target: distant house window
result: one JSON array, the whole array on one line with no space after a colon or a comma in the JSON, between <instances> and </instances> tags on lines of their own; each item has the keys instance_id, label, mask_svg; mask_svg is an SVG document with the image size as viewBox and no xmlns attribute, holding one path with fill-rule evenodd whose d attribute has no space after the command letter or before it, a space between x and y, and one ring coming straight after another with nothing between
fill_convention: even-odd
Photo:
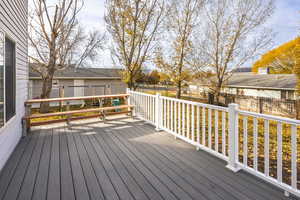
<instances>
[{"instance_id":1,"label":"distant house window","mask_svg":"<svg viewBox=\"0 0 300 200\"><path fill-rule=\"evenodd\" d=\"M287 91L281 91L281 99L287 99Z\"/></svg>"},{"instance_id":2,"label":"distant house window","mask_svg":"<svg viewBox=\"0 0 300 200\"><path fill-rule=\"evenodd\" d=\"M6 122L10 119L15 115L16 111L16 60L15 50L16 50L15 44L13 41L6 37L5 40L5 100Z\"/></svg>"}]
</instances>

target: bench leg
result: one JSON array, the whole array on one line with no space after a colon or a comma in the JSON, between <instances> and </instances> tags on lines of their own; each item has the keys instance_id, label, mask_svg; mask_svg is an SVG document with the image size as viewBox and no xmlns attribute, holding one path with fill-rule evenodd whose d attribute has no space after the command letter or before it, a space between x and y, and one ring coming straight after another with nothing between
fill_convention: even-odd
<instances>
[{"instance_id":1,"label":"bench leg","mask_svg":"<svg viewBox=\"0 0 300 200\"><path fill-rule=\"evenodd\" d=\"M67 116L67 125L70 125L71 120L70 117L72 116L68 115Z\"/></svg>"},{"instance_id":2,"label":"bench leg","mask_svg":"<svg viewBox=\"0 0 300 200\"><path fill-rule=\"evenodd\" d=\"M105 124L106 121L106 116L104 111L102 111L101 114L102 119Z\"/></svg>"},{"instance_id":3,"label":"bench leg","mask_svg":"<svg viewBox=\"0 0 300 200\"><path fill-rule=\"evenodd\" d=\"M133 108L131 108L130 111L130 116L133 120L134 117L133 112Z\"/></svg>"}]
</instances>

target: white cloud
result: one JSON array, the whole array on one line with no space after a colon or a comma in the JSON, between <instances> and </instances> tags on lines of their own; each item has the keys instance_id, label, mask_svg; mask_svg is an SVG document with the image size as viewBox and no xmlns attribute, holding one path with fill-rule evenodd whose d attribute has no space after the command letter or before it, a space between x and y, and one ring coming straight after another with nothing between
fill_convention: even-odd
<instances>
[{"instance_id":1,"label":"white cloud","mask_svg":"<svg viewBox=\"0 0 300 200\"><path fill-rule=\"evenodd\" d=\"M274 14L271 18L268 23L268 26L273 29L276 34L276 36L274 40L275 45L279 45L290 40L294 39L300 32L300 0L277 0L276 3L276 8Z\"/></svg>"}]
</instances>

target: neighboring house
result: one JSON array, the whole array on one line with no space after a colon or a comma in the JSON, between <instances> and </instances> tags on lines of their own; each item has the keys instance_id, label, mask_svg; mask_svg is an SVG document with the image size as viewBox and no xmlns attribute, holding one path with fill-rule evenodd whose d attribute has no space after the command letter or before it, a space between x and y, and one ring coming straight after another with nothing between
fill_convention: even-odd
<instances>
[{"instance_id":1,"label":"neighboring house","mask_svg":"<svg viewBox=\"0 0 300 200\"><path fill-rule=\"evenodd\" d=\"M24 115L24 102L27 98L28 86L28 35L27 29L28 29L27 23L28 15L28 0L16 1L6 1L0 0L0 170L2 168L22 136L22 132L21 119Z\"/></svg>"},{"instance_id":2,"label":"neighboring house","mask_svg":"<svg viewBox=\"0 0 300 200\"><path fill-rule=\"evenodd\" d=\"M250 72L236 72L230 77L222 91L224 93L239 95L251 96L258 97L266 97L279 99L283 99L296 100L296 90L295 88L297 84L297 77L292 74L268 74L267 71L269 70L265 70L260 74L254 74ZM193 91L198 91L202 92L204 91L208 92L209 90L207 83L196 81L190 84L190 89Z\"/></svg>"},{"instance_id":3,"label":"neighboring house","mask_svg":"<svg viewBox=\"0 0 300 200\"><path fill-rule=\"evenodd\" d=\"M64 70L57 71L54 76L53 81L53 87L51 95L51 98L62 96L66 97L81 96L103 95L106 94L118 94L126 92L126 85L122 82L120 74L120 69L112 68L79 68L69 67ZM39 98L41 93L42 85L42 80L38 73L30 71L29 80L29 98ZM60 92L63 87L63 94Z\"/></svg>"}]
</instances>

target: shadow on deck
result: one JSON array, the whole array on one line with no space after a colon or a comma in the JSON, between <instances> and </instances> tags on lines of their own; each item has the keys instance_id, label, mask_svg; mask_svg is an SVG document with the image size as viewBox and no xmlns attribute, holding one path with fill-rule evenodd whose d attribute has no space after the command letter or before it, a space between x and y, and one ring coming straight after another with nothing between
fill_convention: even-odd
<instances>
[{"instance_id":1,"label":"shadow on deck","mask_svg":"<svg viewBox=\"0 0 300 200\"><path fill-rule=\"evenodd\" d=\"M233 173L225 168L226 163L202 151L196 151L194 147L180 140L176 140L169 134L163 132L157 133L151 125L146 124L142 121L122 118L109 121L105 124L96 120L91 120L74 123L69 127L62 125L42 126L32 131L30 135L22 139L1 173L0 180L0 199L10 200L19 199L24 200L28 199L45 200L72 200L105 199L109 200L120 199L152 199L156 200L163 199L178 199L182 200L197 199L222 200L220 199L234 200L259 199L264 200L287 199L280 190L244 172Z\"/></svg>"}]
</instances>

